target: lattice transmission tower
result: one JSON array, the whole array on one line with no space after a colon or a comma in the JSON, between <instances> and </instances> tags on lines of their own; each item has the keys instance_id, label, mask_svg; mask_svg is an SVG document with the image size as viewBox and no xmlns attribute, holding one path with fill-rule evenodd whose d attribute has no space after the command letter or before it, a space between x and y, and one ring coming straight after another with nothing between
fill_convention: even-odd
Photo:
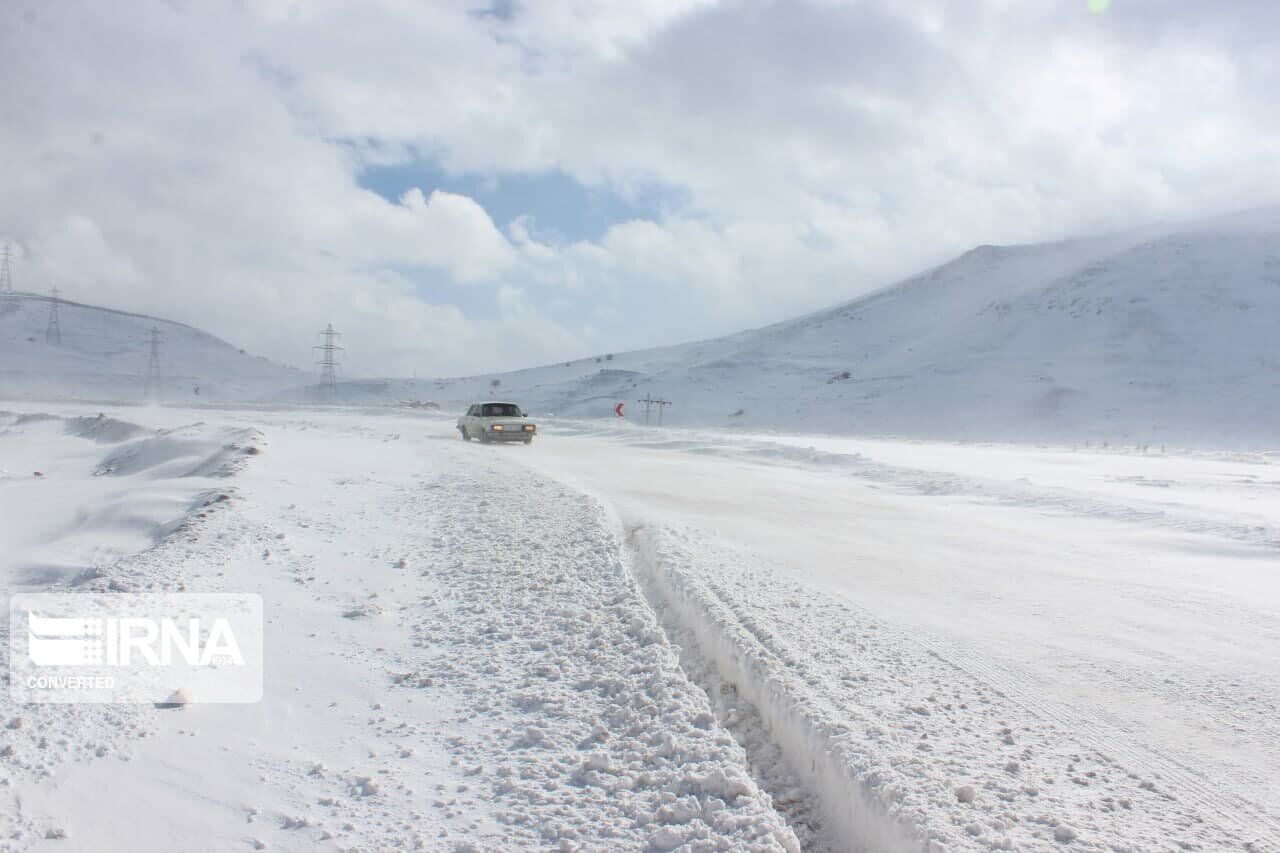
<instances>
[{"instance_id":1,"label":"lattice transmission tower","mask_svg":"<svg viewBox=\"0 0 1280 853\"><path fill-rule=\"evenodd\" d=\"M158 399L160 394L162 381L161 358L161 347L163 339L158 326L153 326L149 333L149 357L144 392L148 400Z\"/></svg>"},{"instance_id":2,"label":"lattice transmission tower","mask_svg":"<svg viewBox=\"0 0 1280 853\"><path fill-rule=\"evenodd\" d=\"M52 291L50 302L50 309L46 333L46 343L61 345L62 339L60 327L59 308L59 291L55 286Z\"/></svg>"},{"instance_id":3,"label":"lattice transmission tower","mask_svg":"<svg viewBox=\"0 0 1280 853\"><path fill-rule=\"evenodd\" d=\"M10 245L6 243L0 250L0 297L7 301L14 298L11 269L11 258L12 254Z\"/></svg>"},{"instance_id":4,"label":"lattice transmission tower","mask_svg":"<svg viewBox=\"0 0 1280 853\"><path fill-rule=\"evenodd\" d=\"M337 343L341 336L333 327L330 322L320 334L324 342L312 348L318 352L317 365L321 375L322 385L332 392L336 392L338 369L340 365L340 358L344 348Z\"/></svg>"}]
</instances>

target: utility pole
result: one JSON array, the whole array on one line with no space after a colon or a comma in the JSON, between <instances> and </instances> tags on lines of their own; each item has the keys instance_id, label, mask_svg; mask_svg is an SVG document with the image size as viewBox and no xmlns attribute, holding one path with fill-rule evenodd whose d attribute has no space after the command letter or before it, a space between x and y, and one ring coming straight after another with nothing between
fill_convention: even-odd
<instances>
[{"instance_id":1,"label":"utility pole","mask_svg":"<svg viewBox=\"0 0 1280 853\"><path fill-rule=\"evenodd\" d=\"M320 333L323 337L323 343L314 347L319 353L317 364L320 370L323 384L332 393L336 392L338 360L344 348L338 345L337 341L341 336L329 322L326 328Z\"/></svg>"},{"instance_id":2,"label":"utility pole","mask_svg":"<svg viewBox=\"0 0 1280 853\"><path fill-rule=\"evenodd\" d=\"M52 293L48 323L46 330L46 343L50 343L61 345L62 341L60 327L58 307L59 303L59 294L58 289L54 286Z\"/></svg>"},{"instance_id":3,"label":"utility pole","mask_svg":"<svg viewBox=\"0 0 1280 853\"><path fill-rule=\"evenodd\" d=\"M160 395L162 377L160 352L162 337L158 326L153 326L149 333L149 358L144 393L147 400L158 399Z\"/></svg>"},{"instance_id":4,"label":"utility pole","mask_svg":"<svg viewBox=\"0 0 1280 853\"><path fill-rule=\"evenodd\" d=\"M11 273L11 247L7 242L0 250L0 296L6 300L12 299L14 295Z\"/></svg>"},{"instance_id":5,"label":"utility pole","mask_svg":"<svg viewBox=\"0 0 1280 853\"><path fill-rule=\"evenodd\" d=\"M662 426L663 411L666 407L673 404L665 399L653 399L650 394L646 394L646 398L636 401L645 405L645 425L650 425L650 414L651 406L658 406L658 425Z\"/></svg>"}]
</instances>

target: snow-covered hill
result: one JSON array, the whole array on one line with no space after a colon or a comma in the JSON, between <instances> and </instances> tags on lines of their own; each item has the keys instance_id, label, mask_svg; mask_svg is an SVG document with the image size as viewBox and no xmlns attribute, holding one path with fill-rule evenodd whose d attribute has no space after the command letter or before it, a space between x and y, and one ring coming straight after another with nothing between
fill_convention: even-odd
<instances>
[{"instance_id":1,"label":"snow-covered hill","mask_svg":"<svg viewBox=\"0 0 1280 853\"><path fill-rule=\"evenodd\" d=\"M135 400L143 397L152 325L161 328L165 401L386 404L408 399L435 401L448 411L487 396L515 399L539 416L612 417L615 403L625 402L630 420L644 418L638 399L649 393L674 402L664 414L666 424L949 439L1273 447L1280 414L1280 353L1271 339L1280 322L1280 207L1176 226L1164 226L1053 244L977 248L942 266L869 296L800 318L714 340L657 349L599 356L501 374L437 380L384 379L343 382L333 398L318 394L313 375L258 359L190 326L63 302L61 346L45 343L48 299L22 294L0 314L0 396Z\"/></svg>"},{"instance_id":2,"label":"snow-covered hill","mask_svg":"<svg viewBox=\"0 0 1280 853\"><path fill-rule=\"evenodd\" d=\"M190 326L152 317L64 301L57 304L61 343L47 340L51 299L37 294L15 293L12 298L0 299L0 398L79 399L141 401L147 394L152 328L159 330L160 389L150 395L164 402L185 402L246 400L310 381L306 373L252 356L222 340Z\"/></svg>"},{"instance_id":3,"label":"snow-covered hill","mask_svg":"<svg viewBox=\"0 0 1280 853\"><path fill-rule=\"evenodd\" d=\"M1272 343L1280 322L1280 210L1276 208L1196 223L1059 243L1012 247L982 246L939 268L872 295L795 320L711 341L582 360L506 374L424 383L387 383L380 392L388 397L422 396L455 406L488 394L520 400L537 413L609 417L616 402L626 401L629 418L643 416L636 400L649 392L675 402L664 414L667 424L791 429L819 433L889 434L940 438L1273 446L1280 409L1280 350Z\"/></svg>"}]
</instances>

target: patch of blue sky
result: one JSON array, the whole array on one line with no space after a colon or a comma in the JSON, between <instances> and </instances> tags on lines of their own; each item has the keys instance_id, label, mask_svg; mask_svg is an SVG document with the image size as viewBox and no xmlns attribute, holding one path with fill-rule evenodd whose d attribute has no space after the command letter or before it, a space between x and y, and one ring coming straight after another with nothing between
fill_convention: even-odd
<instances>
[{"instance_id":1,"label":"patch of blue sky","mask_svg":"<svg viewBox=\"0 0 1280 853\"><path fill-rule=\"evenodd\" d=\"M514 19L518 6L515 0L493 0L487 5L472 9L471 14L477 17L491 17L503 21Z\"/></svg>"},{"instance_id":2,"label":"patch of blue sky","mask_svg":"<svg viewBox=\"0 0 1280 853\"><path fill-rule=\"evenodd\" d=\"M599 240L613 224L640 219L658 221L686 204L686 195L675 189L654 184L630 189L625 193L586 186L559 170L535 174L449 175L433 160L419 159L407 163L369 165L358 174L360 186L395 202L409 189L418 187L428 196L434 189L469 196L482 206L500 229L506 230L515 219L528 216L530 232L538 241L556 244Z\"/></svg>"},{"instance_id":3,"label":"patch of blue sky","mask_svg":"<svg viewBox=\"0 0 1280 853\"><path fill-rule=\"evenodd\" d=\"M406 265L386 265L386 269L398 273L413 284L415 295L425 302L435 305L445 305L457 308L469 319L482 321L497 318L499 314L493 288L458 284L445 271L428 266Z\"/></svg>"}]
</instances>

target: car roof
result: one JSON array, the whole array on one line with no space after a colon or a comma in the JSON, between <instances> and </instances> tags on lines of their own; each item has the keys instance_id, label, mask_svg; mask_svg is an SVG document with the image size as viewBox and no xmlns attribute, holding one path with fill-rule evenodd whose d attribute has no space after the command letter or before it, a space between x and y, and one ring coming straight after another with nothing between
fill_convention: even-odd
<instances>
[{"instance_id":1,"label":"car roof","mask_svg":"<svg viewBox=\"0 0 1280 853\"><path fill-rule=\"evenodd\" d=\"M473 404L475 405L485 406L488 405L504 405L519 406L516 403L508 401L483 401Z\"/></svg>"}]
</instances>

